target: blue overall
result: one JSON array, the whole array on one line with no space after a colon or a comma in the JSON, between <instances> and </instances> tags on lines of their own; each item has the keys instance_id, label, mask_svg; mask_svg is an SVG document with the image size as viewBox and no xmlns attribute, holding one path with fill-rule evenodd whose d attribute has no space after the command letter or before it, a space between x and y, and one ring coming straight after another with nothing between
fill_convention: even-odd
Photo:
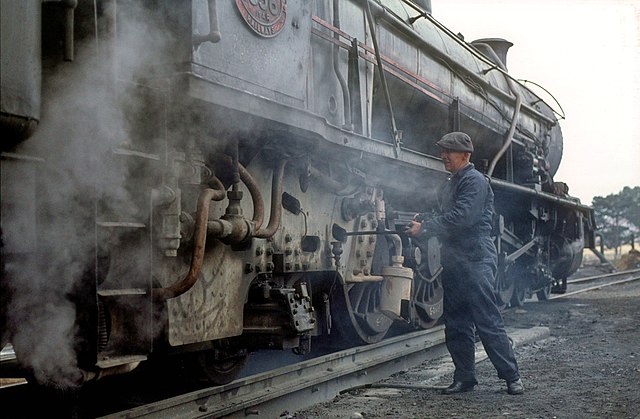
<instances>
[{"instance_id":1,"label":"blue overall","mask_svg":"<svg viewBox=\"0 0 640 419\"><path fill-rule=\"evenodd\" d=\"M497 253L491 237L493 209L493 191L484 176L469 164L450 177L439 191L440 215L423 222L419 237L438 236L442 243L441 257L443 267L444 313L446 344L455 365L454 381L477 384L475 373L475 327L487 354L502 379L512 381L519 379L518 367L511 345L504 328L504 322L495 301L494 287L497 264Z\"/></svg>"}]
</instances>

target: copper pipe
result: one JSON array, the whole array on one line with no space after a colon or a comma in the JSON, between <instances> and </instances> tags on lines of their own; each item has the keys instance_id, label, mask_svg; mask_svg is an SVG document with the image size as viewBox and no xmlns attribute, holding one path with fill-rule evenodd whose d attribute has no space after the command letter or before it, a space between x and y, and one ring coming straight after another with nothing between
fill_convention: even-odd
<instances>
[{"instance_id":1,"label":"copper pipe","mask_svg":"<svg viewBox=\"0 0 640 419\"><path fill-rule=\"evenodd\" d=\"M210 188L218 191L222 191L225 195L226 197L226 192L225 194L226 189L223 184L218 178L214 176L210 181L209 184ZM219 201L225 198L224 197L220 199L216 199L214 196L213 200L218 201Z\"/></svg>"},{"instance_id":2,"label":"copper pipe","mask_svg":"<svg viewBox=\"0 0 640 419\"><path fill-rule=\"evenodd\" d=\"M284 170L287 163L286 159L279 162L278 167L273 171L272 187L271 206L270 217L268 225L265 229L256 230L255 237L262 238L268 238L274 235L280 224L282 212L282 200L283 184Z\"/></svg>"},{"instance_id":3,"label":"copper pipe","mask_svg":"<svg viewBox=\"0 0 640 419\"><path fill-rule=\"evenodd\" d=\"M238 163L238 170L242 181L246 186L249 191L252 198L253 208L253 218L252 220L255 226L256 232L262 226L264 219L264 201L260 189L252 176L241 163ZM232 160L229 156L225 156L224 162L229 165L232 165Z\"/></svg>"},{"instance_id":4,"label":"copper pipe","mask_svg":"<svg viewBox=\"0 0 640 419\"><path fill-rule=\"evenodd\" d=\"M264 219L264 201L260 190L257 184L249 172L244 168L242 164L238 163L238 166L241 179L248 189L252 198L253 208L253 218L252 220L257 231L262 226Z\"/></svg>"},{"instance_id":5,"label":"copper pipe","mask_svg":"<svg viewBox=\"0 0 640 419\"><path fill-rule=\"evenodd\" d=\"M204 189L201 193L198 200L195 224L194 243L193 254L191 260L190 270L184 278L168 287L152 289L152 298L156 301L164 301L181 295L188 291L196 282L201 271L203 260L206 241L210 202L213 200L219 201L225 198L225 190Z\"/></svg>"}]
</instances>

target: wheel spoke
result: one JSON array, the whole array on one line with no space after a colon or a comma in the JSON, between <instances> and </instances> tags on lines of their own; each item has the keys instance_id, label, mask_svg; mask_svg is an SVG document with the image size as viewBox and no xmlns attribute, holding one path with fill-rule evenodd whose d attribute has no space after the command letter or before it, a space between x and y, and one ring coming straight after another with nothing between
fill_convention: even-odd
<instances>
[{"instance_id":1,"label":"wheel spoke","mask_svg":"<svg viewBox=\"0 0 640 419\"><path fill-rule=\"evenodd\" d=\"M444 293L442 287L440 275L432 280L426 278L419 273L417 273L413 281L414 291L412 297L412 303L415 308L416 320L419 326L423 328L432 327L442 315L443 305L443 297Z\"/></svg>"},{"instance_id":2,"label":"wheel spoke","mask_svg":"<svg viewBox=\"0 0 640 419\"><path fill-rule=\"evenodd\" d=\"M380 283L359 283L354 285L347 290L343 288L337 289L334 295L334 304L332 304L332 311L336 320L336 324L341 335L350 342L373 343L380 341L387 332L392 323L391 319L380 312Z\"/></svg>"}]
</instances>

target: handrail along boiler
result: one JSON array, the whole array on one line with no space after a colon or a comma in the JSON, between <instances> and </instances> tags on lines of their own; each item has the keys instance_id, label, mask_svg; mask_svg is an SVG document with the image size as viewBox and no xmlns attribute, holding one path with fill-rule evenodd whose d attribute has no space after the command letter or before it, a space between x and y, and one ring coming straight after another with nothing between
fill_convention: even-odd
<instances>
[{"instance_id":1,"label":"handrail along boiler","mask_svg":"<svg viewBox=\"0 0 640 419\"><path fill-rule=\"evenodd\" d=\"M519 305L532 293L545 300L553 286L560 290L581 262L583 248L595 245L592 210L567 195L565 185L552 180L562 156L562 134L553 109L509 74L506 67L507 41L492 38L467 43L433 18L429 0L189 0L98 0L91 2L26 0L19 3L2 0L2 334L2 346L11 341L21 365L39 383L73 387L106 375L128 372L150 358L185 360L217 384L234 379L252 350L287 349L306 354L314 337L329 335L351 344L379 342L394 324L423 328L434 326L443 312L439 240L417 243L401 233L412 214L435 207L435 189L447 176L434 143L446 132L464 130L475 140L474 164L485 172L496 194L495 241L500 258L496 290L500 306Z\"/></svg>"}]
</instances>

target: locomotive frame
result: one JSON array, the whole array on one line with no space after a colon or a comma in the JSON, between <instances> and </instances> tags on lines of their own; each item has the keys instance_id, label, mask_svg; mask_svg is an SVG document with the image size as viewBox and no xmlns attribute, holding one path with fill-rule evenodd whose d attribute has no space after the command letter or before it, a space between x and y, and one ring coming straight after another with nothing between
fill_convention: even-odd
<instances>
[{"instance_id":1,"label":"locomotive frame","mask_svg":"<svg viewBox=\"0 0 640 419\"><path fill-rule=\"evenodd\" d=\"M496 194L495 240L500 259L496 290L500 306L519 305L532 293L545 300L554 286L560 292L581 262L583 248L595 249L593 211L567 195L563 184L552 181L562 155L562 135L553 109L506 71L506 41L493 38L467 43L432 18L429 1L392 0L148 1L108 0L92 2L28 0L22 9L3 0L2 43L3 56L2 115L3 143L2 166L3 342L12 341L21 364L39 383L73 387L104 375L126 373L150 357L170 355L189 360L214 383L228 382L240 371L250 350L291 348L297 353L309 352L313 336L333 335L353 344L378 342L395 325L431 328L443 313L438 239L419 244L401 233L412 214L434 207L436 185L447 177L434 142L449 130L468 131L477 146L471 160L487 174ZM48 365L35 355L49 348L43 339L24 339L50 329L45 317L64 311L73 313L58 337L68 345L67 356ZM52 112L71 81L83 91L98 90L89 112ZM20 299L30 291L36 294L30 308L56 301L52 311L26 313ZM73 177L71 187L55 189L62 172ZM48 239L62 225L72 240ZM25 286L36 276L49 285L43 288ZM42 47L27 32L42 29ZM72 150L82 161L64 159Z\"/></svg>"}]
</instances>

